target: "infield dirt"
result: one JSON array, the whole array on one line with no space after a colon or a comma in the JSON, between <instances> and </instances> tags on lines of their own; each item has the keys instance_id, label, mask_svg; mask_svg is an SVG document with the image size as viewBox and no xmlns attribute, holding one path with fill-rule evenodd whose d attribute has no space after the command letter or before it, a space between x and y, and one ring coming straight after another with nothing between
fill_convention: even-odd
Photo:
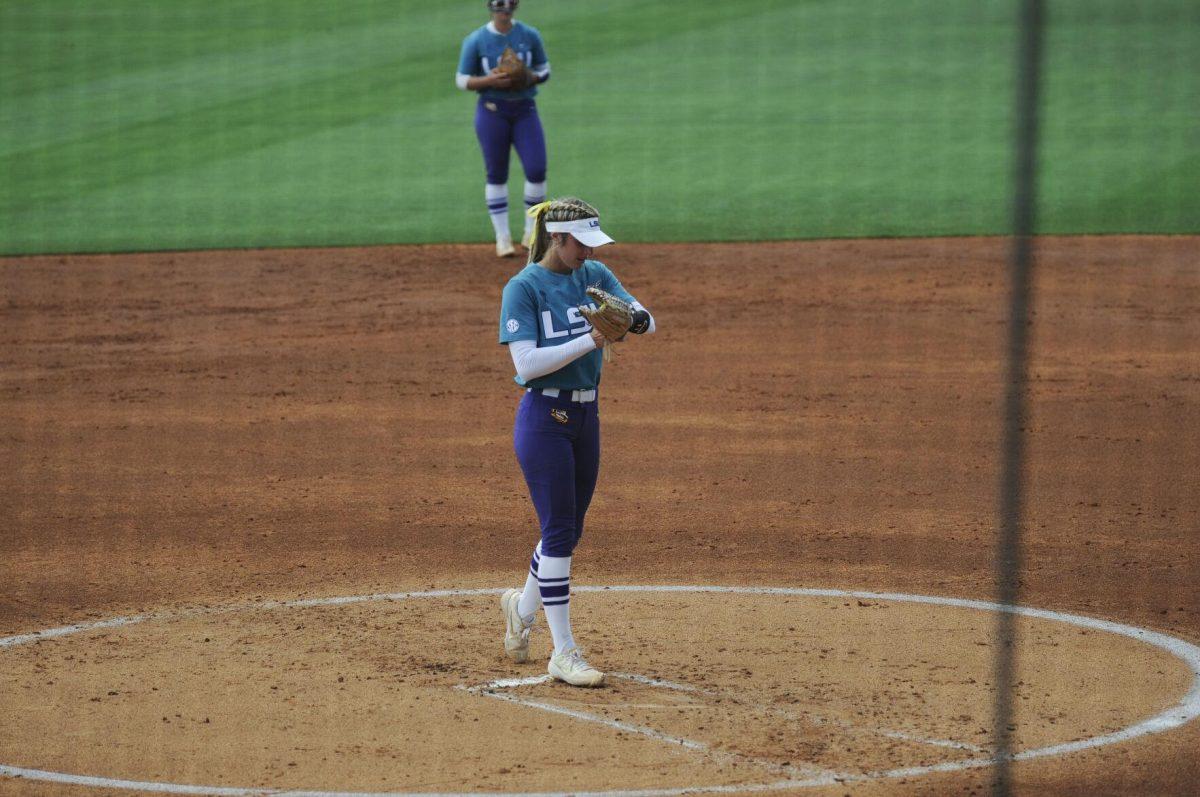
<instances>
[{"instance_id":1,"label":"infield dirt","mask_svg":"<svg viewBox=\"0 0 1200 797\"><path fill-rule=\"evenodd\" d=\"M0 636L146 611L172 618L0 650L0 764L128 779L259 787L445 791L643 788L772 782L803 766L857 772L973 756L877 731L986 746L990 616L895 604L691 594L664 597L581 592L572 600L580 638L596 665L707 689L703 698L622 680L594 694L534 683L519 694L700 741L716 752L699 756L647 738L454 689L544 672L544 655L519 668L503 659L494 595L270 612L177 613L275 599L518 586L536 538L536 520L510 446L517 389L507 352L496 343L500 288L521 263L495 259L483 245L0 259ZM604 451L599 484L572 583L822 587L991 599L1007 291L1003 238L610 246L600 256L656 315L659 333L619 345L600 386ZM1041 239L1032 326L1025 604L1135 624L1200 643L1200 240L1190 236ZM1139 644L1058 625L1023 625L1018 713L1023 746L1087 738L1128 725L1179 700L1190 678L1176 660ZM1069 756L1018 763L1014 772L1023 791L1061 794L1194 793L1200 730L1191 726ZM988 787L986 770L834 786L811 794L969 794ZM88 788L0 777L0 794L84 794Z\"/></svg>"}]
</instances>

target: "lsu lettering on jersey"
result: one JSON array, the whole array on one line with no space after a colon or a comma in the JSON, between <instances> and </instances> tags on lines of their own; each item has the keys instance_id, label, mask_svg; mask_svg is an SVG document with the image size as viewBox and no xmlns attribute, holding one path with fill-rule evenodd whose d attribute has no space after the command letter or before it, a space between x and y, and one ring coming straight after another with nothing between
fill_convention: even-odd
<instances>
[{"instance_id":1,"label":"lsu lettering on jersey","mask_svg":"<svg viewBox=\"0 0 1200 797\"><path fill-rule=\"evenodd\" d=\"M587 287L594 285L631 303L635 301L609 269L600 261L587 260L580 268L569 274L559 274L532 263L512 277L503 290L500 318L499 343L504 344L522 340L534 340L539 348L560 345L591 331L591 325L578 310L579 305L595 305L585 292ZM597 388L599 384L602 364L602 351L595 350L573 361L557 371L525 382L518 376L513 379L524 387L582 390Z\"/></svg>"},{"instance_id":2,"label":"lsu lettering on jersey","mask_svg":"<svg viewBox=\"0 0 1200 797\"><path fill-rule=\"evenodd\" d=\"M536 28L515 20L509 34L498 33L490 22L471 33L464 39L458 69L459 74L470 76L485 76L498 65L502 54L510 46L531 70L542 74L550 68L541 36ZM520 90L510 90L486 89L480 92L484 98L506 100L533 98L537 93L536 85Z\"/></svg>"}]
</instances>

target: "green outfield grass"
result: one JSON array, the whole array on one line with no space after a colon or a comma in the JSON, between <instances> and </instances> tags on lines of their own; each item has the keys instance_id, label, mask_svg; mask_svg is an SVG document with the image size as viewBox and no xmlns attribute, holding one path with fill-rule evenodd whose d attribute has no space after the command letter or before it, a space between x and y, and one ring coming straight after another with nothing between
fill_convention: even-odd
<instances>
[{"instance_id":1,"label":"green outfield grass","mask_svg":"<svg viewBox=\"0 0 1200 797\"><path fill-rule=\"evenodd\" d=\"M0 12L0 254L50 252L490 240L482 198L482 164L471 125L474 97L453 87L461 38L487 20L483 0L319 3L305 0L191 0L5 0ZM526 0L517 16L543 30L555 74L538 99L549 140L551 194L579 193L597 204L619 240L734 240L862 236L962 235L1004 233L1008 225L1009 145L1015 3L992 0ZM1200 232L1200 5L1193 0L1054 0L1047 39L1041 226L1044 232ZM513 169L513 199L519 204L521 171Z\"/></svg>"}]
</instances>

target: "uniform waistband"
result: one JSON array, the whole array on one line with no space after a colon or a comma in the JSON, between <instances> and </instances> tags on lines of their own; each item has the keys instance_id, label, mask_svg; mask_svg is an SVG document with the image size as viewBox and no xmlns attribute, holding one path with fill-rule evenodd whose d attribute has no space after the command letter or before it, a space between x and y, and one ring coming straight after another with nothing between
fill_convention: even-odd
<instances>
[{"instance_id":1,"label":"uniform waistband","mask_svg":"<svg viewBox=\"0 0 1200 797\"><path fill-rule=\"evenodd\" d=\"M490 97L482 95L478 99L479 104L492 105L491 111L496 107L507 109L513 109L535 104L535 99L531 97L505 98Z\"/></svg>"},{"instance_id":2,"label":"uniform waistband","mask_svg":"<svg viewBox=\"0 0 1200 797\"><path fill-rule=\"evenodd\" d=\"M570 390L554 388L527 388L527 392L534 392L539 393L548 397L562 397L578 403L586 403L596 401L597 392L595 389L585 390Z\"/></svg>"}]
</instances>

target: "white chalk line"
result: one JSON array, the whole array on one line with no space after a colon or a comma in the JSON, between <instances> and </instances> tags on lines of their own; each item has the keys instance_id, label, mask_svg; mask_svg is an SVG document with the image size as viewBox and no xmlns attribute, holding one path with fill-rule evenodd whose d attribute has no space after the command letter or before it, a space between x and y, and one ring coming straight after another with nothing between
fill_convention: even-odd
<instances>
[{"instance_id":1,"label":"white chalk line","mask_svg":"<svg viewBox=\"0 0 1200 797\"><path fill-rule=\"evenodd\" d=\"M692 685L679 683L632 673L610 673L615 677L636 682L650 686L688 693L696 693L708 695L715 695L715 693L706 691Z\"/></svg>"},{"instance_id":2,"label":"white chalk line","mask_svg":"<svg viewBox=\"0 0 1200 797\"><path fill-rule=\"evenodd\" d=\"M802 767L780 764L728 751L713 750L707 743L681 737L673 736L649 727L621 721L547 702L523 698L498 691L480 690L477 694L525 706L622 731L636 734L701 754L719 763L743 763L763 767L777 774L795 778L825 775L838 776L838 774L816 767Z\"/></svg>"},{"instance_id":3,"label":"white chalk line","mask_svg":"<svg viewBox=\"0 0 1200 797\"><path fill-rule=\"evenodd\" d=\"M673 736L651 728L608 718L587 712L569 708L546 702L524 698L514 695L492 690L480 690L473 693L479 695L539 709L550 713L562 715L627 732L642 735L652 739L696 751L707 751L710 747L705 743L680 737Z\"/></svg>"},{"instance_id":4,"label":"white chalk line","mask_svg":"<svg viewBox=\"0 0 1200 797\"><path fill-rule=\"evenodd\" d=\"M853 722L808 711L798 712L783 707L758 704L754 704L752 708L773 716L787 719L804 721L816 726L830 725L854 732L865 733L917 744L977 753L984 753L988 752L985 748L968 743L923 736L908 732L857 724Z\"/></svg>"},{"instance_id":5,"label":"white chalk line","mask_svg":"<svg viewBox=\"0 0 1200 797\"><path fill-rule=\"evenodd\" d=\"M752 709L777 716L809 722L814 725L833 725L847 729L925 745L949 748L979 753L987 752L984 748L967 743L921 736L906 732L860 725L847 721L829 717L813 712L795 712L784 708L760 704L752 704ZM698 693L706 696L726 698L731 696L714 690L703 690L696 687L648 677L636 674L614 673L615 676L649 685L680 691Z\"/></svg>"},{"instance_id":6,"label":"white chalk line","mask_svg":"<svg viewBox=\"0 0 1200 797\"><path fill-rule=\"evenodd\" d=\"M82 623L0 638L0 649L64 636L86 631L125 627L149 621L182 619L213 614L220 614L244 611L258 611L282 608L308 608L338 606L369 602L388 601L400 601L408 599L454 597L496 594L503 591L492 588L479 589L439 590L364 595L233 604L222 606L189 607L173 611L125 616L87 623Z\"/></svg>"},{"instance_id":7,"label":"white chalk line","mask_svg":"<svg viewBox=\"0 0 1200 797\"><path fill-rule=\"evenodd\" d=\"M804 721L816 726L831 725L853 731L867 733L912 743L977 753L988 753L985 748L968 743L923 736L908 732L862 725L812 712L798 712L779 707L762 704L749 704L751 710L787 719ZM634 673L609 673L610 676L658 688L719 698L730 698L730 695L714 690L701 689L694 686L646 676ZM467 691L503 689L543 684L551 680L549 674L520 679L500 679L478 687L469 687ZM709 708L706 706L674 706L654 704L620 704L620 708L652 708L656 709Z\"/></svg>"},{"instance_id":8,"label":"white chalk line","mask_svg":"<svg viewBox=\"0 0 1200 797\"><path fill-rule=\"evenodd\" d=\"M893 593L781 587L739 587L704 585L643 585L587 586L574 586L574 592L711 593L866 599L936 605L992 612L1006 612L1125 636L1173 654L1190 668L1193 678L1189 690L1177 704L1153 716L1118 731L1080 740L1022 751L1011 756L1012 760L1028 760L1079 752L1175 729L1200 717L1200 648L1184 640L1151 630L1078 615L974 600ZM151 620L261 609L331 606L368 602L491 594L499 594L504 590L491 588L395 593L256 603L129 616L0 638L0 649L91 630L121 627ZM555 797L572 793L578 797L670 797L687 793L754 792L825 786L841 783L914 777L994 766L993 756L864 773L843 778L829 775L757 784L697 785L656 789L534 793L529 797ZM199 794L238 797L254 795L286 795L290 797L435 797L446 797L451 793L317 791L237 788L115 779L1 765L0 775L85 786L177 794ZM476 797L509 797L512 792L461 792Z\"/></svg>"},{"instance_id":9,"label":"white chalk line","mask_svg":"<svg viewBox=\"0 0 1200 797\"><path fill-rule=\"evenodd\" d=\"M460 685L455 688L471 693L531 707L603 725L627 732L643 735L656 740L678 745L687 749L702 751L710 749L708 744L666 734L655 729L615 720L597 715L553 704L503 693L499 690L510 689L525 686L540 685L553 681L552 675L545 675L516 679L500 679L482 685L470 686Z\"/></svg>"},{"instance_id":10,"label":"white chalk line","mask_svg":"<svg viewBox=\"0 0 1200 797\"><path fill-rule=\"evenodd\" d=\"M126 617L118 617L90 623L84 623L48 629L31 633L0 638L0 649L38 641L60 637L85 631L124 627L142 622L148 619L166 618L172 615L135 615Z\"/></svg>"},{"instance_id":11,"label":"white chalk line","mask_svg":"<svg viewBox=\"0 0 1200 797\"><path fill-rule=\"evenodd\" d=\"M965 751L976 753L984 753L989 752L986 748L969 743L922 736L906 732L860 726L846 721L816 716L812 716L808 718L816 724L833 724L849 730L864 730L870 733L892 739L925 745Z\"/></svg>"},{"instance_id":12,"label":"white chalk line","mask_svg":"<svg viewBox=\"0 0 1200 797\"><path fill-rule=\"evenodd\" d=\"M500 690L543 684L554 680L548 675L518 679L503 679L476 686L461 685L456 688L467 692L571 717L578 720L637 734L702 754L719 762L729 763L736 762L759 766L778 774L796 778L816 775L843 776L839 773L812 765L799 767L789 764L780 764L767 760L728 751L714 751L708 743L670 735L647 726L616 720L593 713L505 693ZM702 691L689 686L633 674L609 673L610 676L680 691L698 693ZM630 704L618 704L616 708L632 708ZM653 708L668 708L655 704Z\"/></svg>"}]
</instances>

